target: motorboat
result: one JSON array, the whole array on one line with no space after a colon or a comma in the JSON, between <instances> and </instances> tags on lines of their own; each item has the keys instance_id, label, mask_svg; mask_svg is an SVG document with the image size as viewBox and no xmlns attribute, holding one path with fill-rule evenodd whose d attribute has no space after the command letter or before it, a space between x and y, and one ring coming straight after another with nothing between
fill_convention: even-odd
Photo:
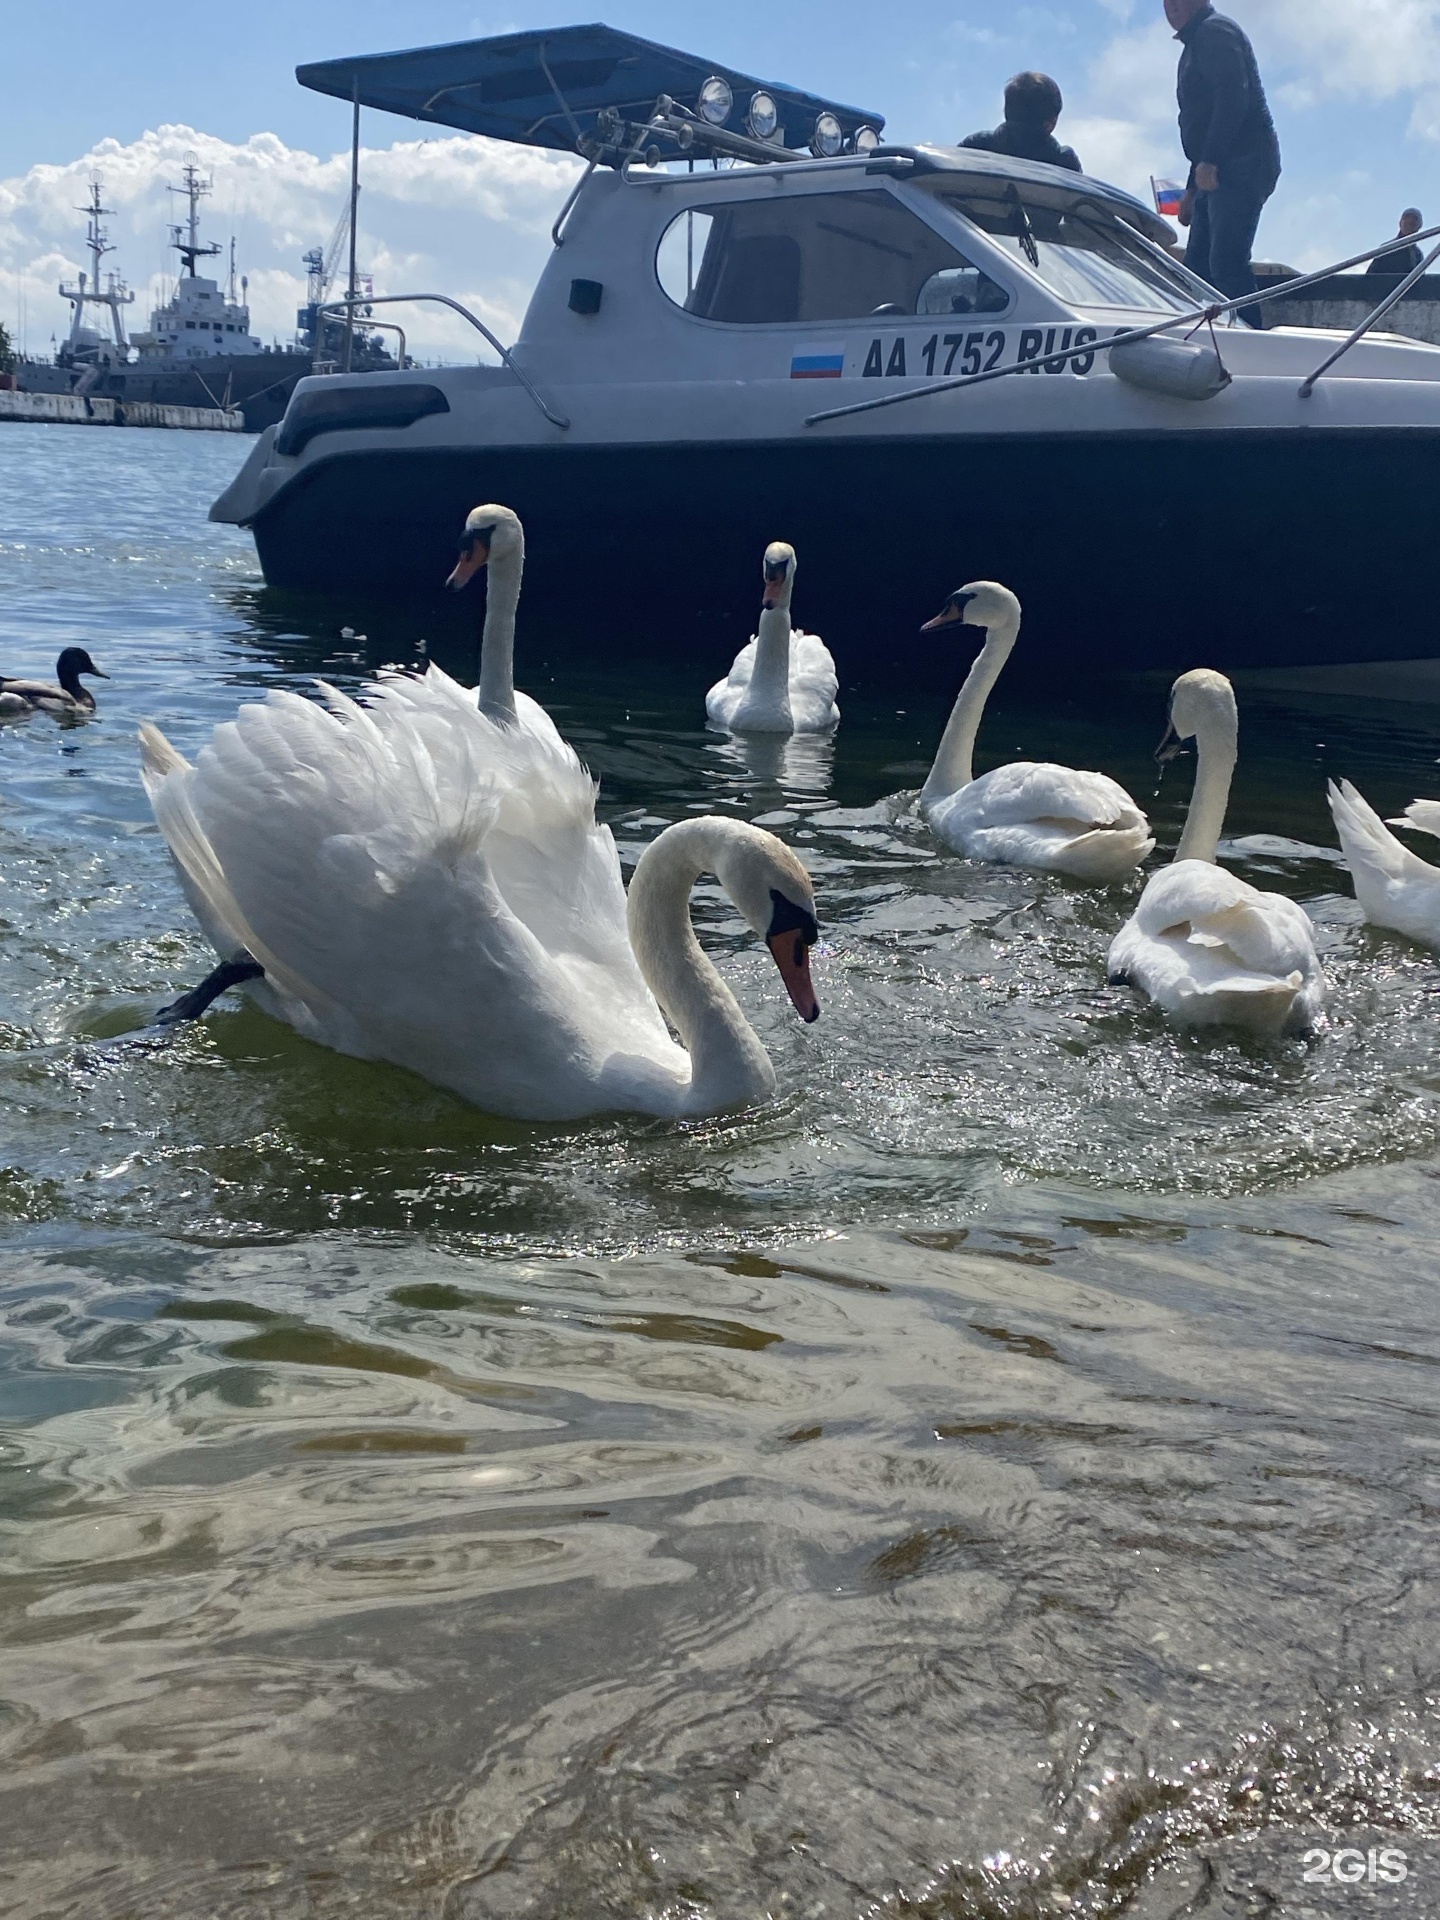
<instances>
[{"instance_id":1,"label":"motorboat","mask_svg":"<svg viewBox=\"0 0 1440 1920\"><path fill-rule=\"evenodd\" d=\"M558 606L589 635L661 650L743 636L754 613L757 555L781 538L802 555L804 616L854 671L908 672L930 648L914 631L958 580L1003 579L1026 606L1024 659L1039 666L1283 668L1440 655L1417 561L1432 536L1440 455L1440 348L1374 330L1350 345L1322 329L1247 326L1173 255L1174 232L1154 210L1101 180L976 150L886 142L883 118L600 26L538 31L299 68L301 84L363 107L577 154L577 176L516 341L502 344L471 314L497 363L304 379L211 514L252 531L267 583L304 591L434 595L475 501L501 498L520 514L528 535L527 607ZM642 548L655 601L636 606L633 568L616 562Z\"/></svg>"}]
</instances>

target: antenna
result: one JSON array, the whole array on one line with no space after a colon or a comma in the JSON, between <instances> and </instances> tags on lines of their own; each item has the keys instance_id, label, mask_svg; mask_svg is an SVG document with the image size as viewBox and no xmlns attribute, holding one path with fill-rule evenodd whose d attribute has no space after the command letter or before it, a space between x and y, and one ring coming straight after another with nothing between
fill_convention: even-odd
<instances>
[{"instance_id":1,"label":"antenna","mask_svg":"<svg viewBox=\"0 0 1440 1920\"><path fill-rule=\"evenodd\" d=\"M182 157L184 186L167 188L170 193L184 193L188 203L188 215L183 227L177 224L170 227L173 245L182 258L187 276L194 277L197 258L217 255L222 251L218 244L200 245L198 238L198 211L201 198L213 193L213 180L201 178L198 153L188 149Z\"/></svg>"},{"instance_id":2,"label":"antenna","mask_svg":"<svg viewBox=\"0 0 1440 1920\"><path fill-rule=\"evenodd\" d=\"M121 306L133 302L134 294L127 291L123 279L111 272L107 291L101 292L101 264L105 255L116 250L101 220L115 211L103 206L103 175L96 169L89 177L90 198L86 205L75 209L88 215L86 245L92 260L91 272L78 274L76 288L59 287L60 296L72 302L73 312L68 345L73 349L90 343L81 341L86 303L109 308L115 344L122 361L128 357L129 348L119 310Z\"/></svg>"}]
</instances>

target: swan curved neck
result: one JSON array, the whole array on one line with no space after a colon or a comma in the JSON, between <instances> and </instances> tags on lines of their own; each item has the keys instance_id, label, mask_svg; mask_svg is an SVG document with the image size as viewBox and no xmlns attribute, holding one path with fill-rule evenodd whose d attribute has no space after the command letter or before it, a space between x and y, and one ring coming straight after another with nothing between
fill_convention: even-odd
<instances>
[{"instance_id":1,"label":"swan curved neck","mask_svg":"<svg viewBox=\"0 0 1440 1920\"><path fill-rule=\"evenodd\" d=\"M791 627L788 604L762 608L757 627L755 660L751 680L751 694L773 698L777 701L788 701Z\"/></svg>"},{"instance_id":2,"label":"swan curved neck","mask_svg":"<svg viewBox=\"0 0 1440 1920\"><path fill-rule=\"evenodd\" d=\"M1019 617L1009 616L988 631L985 643L970 670L957 697L921 795L921 804L969 785L973 778L973 753L978 730L988 697L1015 643L1019 628Z\"/></svg>"},{"instance_id":3,"label":"swan curved neck","mask_svg":"<svg viewBox=\"0 0 1440 1920\"><path fill-rule=\"evenodd\" d=\"M722 863L730 836L727 823L704 821L683 822L667 829L644 853L631 881L627 906L631 945L641 972L660 1006L677 1030L691 1059L691 1081L687 1105L698 1111L713 1111L762 1099L774 1089L774 1070L768 1056L730 991L700 947L690 920L689 899L696 880Z\"/></svg>"},{"instance_id":4,"label":"swan curved neck","mask_svg":"<svg viewBox=\"0 0 1440 1920\"><path fill-rule=\"evenodd\" d=\"M488 564L487 604L481 642L479 706L493 720L512 723L516 717L513 662L516 617L523 569L523 554L507 553L494 556Z\"/></svg>"},{"instance_id":5,"label":"swan curved neck","mask_svg":"<svg viewBox=\"0 0 1440 1920\"><path fill-rule=\"evenodd\" d=\"M1237 730L1232 720L1225 716L1217 716L1196 730L1197 766L1195 782L1182 836L1175 855L1176 860L1194 859L1213 864L1224 825L1231 782L1238 755Z\"/></svg>"}]
</instances>

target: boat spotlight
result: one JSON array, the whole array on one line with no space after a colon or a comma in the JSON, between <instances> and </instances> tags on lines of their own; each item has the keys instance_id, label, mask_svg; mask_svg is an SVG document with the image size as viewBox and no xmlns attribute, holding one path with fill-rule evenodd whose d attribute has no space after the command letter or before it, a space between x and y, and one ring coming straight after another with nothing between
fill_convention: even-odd
<instances>
[{"instance_id":1,"label":"boat spotlight","mask_svg":"<svg viewBox=\"0 0 1440 1920\"><path fill-rule=\"evenodd\" d=\"M841 153L844 142L843 128L835 115L824 110L817 116L810 144L812 153L817 157L835 157Z\"/></svg>"},{"instance_id":2,"label":"boat spotlight","mask_svg":"<svg viewBox=\"0 0 1440 1920\"><path fill-rule=\"evenodd\" d=\"M853 139L853 150L856 154L863 155L873 152L880 143L880 135L877 129L868 125L863 125L856 130Z\"/></svg>"},{"instance_id":3,"label":"boat spotlight","mask_svg":"<svg viewBox=\"0 0 1440 1920\"><path fill-rule=\"evenodd\" d=\"M698 109L701 117L711 125L721 126L729 119L733 105L733 93L729 83L721 76L713 75L704 81L698 94Z\"/></svg>"},{"instance_id":4,"label":"boat spotlight","mask_svg":"<svg viewBox=\"0 0 1440 1920\"><path fill-rule=\"evenodd\" d=\"M779 123L778 107L773 97L762 89L752 95L749 105L747 123L752 136L763 141L771 140L775 134Z\"/></svg>"}]
</instances>

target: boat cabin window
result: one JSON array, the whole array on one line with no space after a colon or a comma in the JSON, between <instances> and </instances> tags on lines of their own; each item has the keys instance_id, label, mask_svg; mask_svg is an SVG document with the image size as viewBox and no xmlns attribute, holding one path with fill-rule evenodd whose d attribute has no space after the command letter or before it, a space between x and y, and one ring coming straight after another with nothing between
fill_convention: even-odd
<instances>
[{"instance_id":1,"label":"boat cabin window","mask_svg":"<svg viewBox=\"0 0 1440 1920\"><path fill-rule=\"evenodd\" d=\"M926 183L927 189L1031 269L1061 298L1073 305L1188 310L1204 302L1210 291L1176 262L1172 262L1099 202L1066 192L1007 181L971 180L964 184Z\"/></svg>"},{"instance_id":2,"label":"boat cabin window","mask_svg":"<svg viewBox=\"0 0 1440 1920\"><path fill-rule=\"evenodd\" d=\"M954 245L883 189L842 194L774 196L683 212L669 225L657 253L657 275L666 294L686 311L707 319L732 324L767 325L860 318L872 315L941 315L1003 312L1011 302L1008 291L974 265Z\"/></svg>"}]
</instances>

